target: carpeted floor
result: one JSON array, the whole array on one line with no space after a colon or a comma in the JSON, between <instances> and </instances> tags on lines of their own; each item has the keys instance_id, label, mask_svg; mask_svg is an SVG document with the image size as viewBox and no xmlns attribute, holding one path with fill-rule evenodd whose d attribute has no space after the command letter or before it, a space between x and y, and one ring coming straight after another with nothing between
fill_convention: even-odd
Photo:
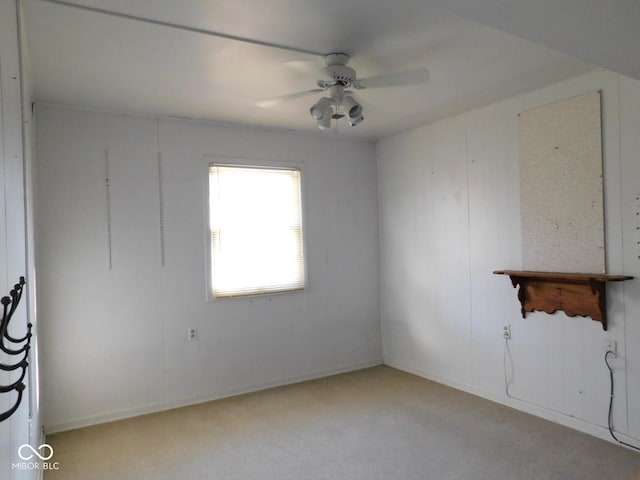
<instances>
[{"instance_id":1,"label":"carpeted floor","mask_svg":"<svg viewBox=\"0 0 640 480\"><path fill-rule=\"evenodd\" d=\"M322 379L48 436L47 441L53 446L59 471L46 471L45 480L116 480L203 480L406 480L419 479L450 480L591 479L640 480L640 454L558 425L388 367L376 367Z\"/></svg>"}]
</instances>

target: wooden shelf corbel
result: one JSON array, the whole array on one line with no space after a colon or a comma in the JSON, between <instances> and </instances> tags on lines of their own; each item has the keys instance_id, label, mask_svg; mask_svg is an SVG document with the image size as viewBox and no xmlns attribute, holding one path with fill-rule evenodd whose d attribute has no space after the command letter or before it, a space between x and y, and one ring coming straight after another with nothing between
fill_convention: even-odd
<instances>
[{"instance_id":1,"label":"wooden shelf corbel","mask_svg":"<svg viewBox=\"0 0 640 480\"><path fill-rule=\"evenodd\" d=\"M606 284L612 281L623 281L633 279L633 276L583 273L570 273L506 270L493 271L494 274L509 275L514 288L519 287L518 293L523 319L528 312L541 311L552 314L559 310L564 311L567 316L572 317L579 316L590 317L595 321L601 322L604 330L607 331Z\"/></svg>"}]
</instances>

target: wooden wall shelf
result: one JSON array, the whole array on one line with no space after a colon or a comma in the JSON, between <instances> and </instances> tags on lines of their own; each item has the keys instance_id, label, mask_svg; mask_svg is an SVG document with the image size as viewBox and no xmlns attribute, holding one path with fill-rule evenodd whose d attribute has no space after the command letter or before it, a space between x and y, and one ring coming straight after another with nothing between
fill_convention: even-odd
<instances>
[{"instance_id":1,"label":"wooden wall shelf","mask_svg":"<svg viewBox=\"0 0 640 480\"><path fill-rule=\"evenodd\" d=\"M590 317L595 321L601 322L604 330L607 330L606 289L606 282L631 280L632 276L580 273L569 273L509 270L499 270L492 273L510 276L513 287L519 286L518 296L521 306L521 312L524 319L527 312L542 311L552 314L559 310L564 311L567 316L572 317L579 316Z\"/></svg>"}]
</instances>

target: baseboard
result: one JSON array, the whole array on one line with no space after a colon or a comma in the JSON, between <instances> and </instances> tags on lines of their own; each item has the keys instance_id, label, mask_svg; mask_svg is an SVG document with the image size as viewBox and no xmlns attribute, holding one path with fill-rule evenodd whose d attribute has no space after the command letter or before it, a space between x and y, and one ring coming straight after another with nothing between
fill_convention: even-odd
<instances>
[{"instance_id":1,"label":"baseboard","mask_svg":"<svg viewBox=\"0 0 640 480\"><path fill-rule=\"evenodd\" d=\"M553 422L610 442L619 445L611 436L607 427L599 425L530 403L526 401L504 395L497 395L493 392L488 391L429 372L425 370L419 369L396 362L385 360L384 364L390 367L410 373L424 378L506 406ZM640 445L640 440L616 431L616 435L624 442Z\"/></svg>"},{"instance_id":2,"label":"baseboard","mask_svg":"<svg viewBox=\"0 0 640 480\"><path fill-rule=\"evenodd\" d=\"M45 425L44 429L47 435L75 429L148 414L226 398L276 387L288 385L377 366L384 364L381 357L362 363L345 365L298 376L284 378L227 391L212 393L212 395L192 397L175 401L161 402L85 417L49 425Z\"/></svg>"}]
</instances>

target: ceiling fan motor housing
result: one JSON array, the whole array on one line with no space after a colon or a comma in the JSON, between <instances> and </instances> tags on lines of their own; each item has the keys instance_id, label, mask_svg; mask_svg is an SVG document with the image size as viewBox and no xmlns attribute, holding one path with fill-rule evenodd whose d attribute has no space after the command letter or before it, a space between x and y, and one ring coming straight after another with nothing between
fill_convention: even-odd
<instances>
[{"instance_id":1,"label":"ceiling fan motor housing","mask_svg":"<svg viewBox=\"0 0 640 480\"><path fill-rule=\"evenodd\" d=\"M356 78L356 73L353 68L343 65L331 65L326 67L327 78L332 78L332 80L322 80L318 81L318 85L323 88L334 85L340 85L348 88Z\"/></svg>"}]
</instances>

